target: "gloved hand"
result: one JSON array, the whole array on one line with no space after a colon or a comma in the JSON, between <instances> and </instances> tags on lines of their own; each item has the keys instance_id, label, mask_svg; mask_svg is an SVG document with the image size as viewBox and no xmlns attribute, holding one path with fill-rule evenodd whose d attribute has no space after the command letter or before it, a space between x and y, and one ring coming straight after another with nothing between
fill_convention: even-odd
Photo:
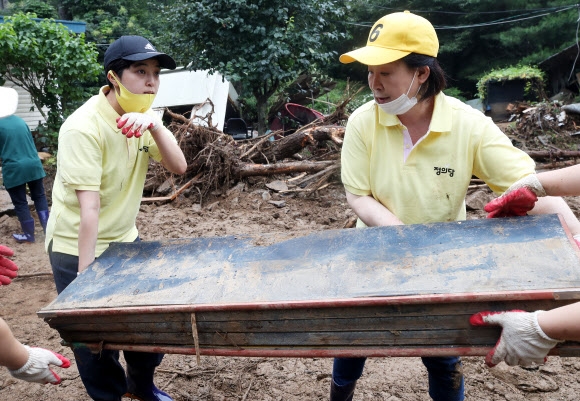
<instances>
[{"instance_id":1,"label":"gloved hand","mask_svg":"<svg viewBox=\"0 0 580 401\"><path fill-rule=\"evenodd\" d=\"M535 205L535 203L538 199L535 193L531 191L528 187L521 187L509 192L508 191L499 197L491 201L483 207L488 214L487 218L522 216L527 214Z\"/></svg>"},{"instance_id":2,"label":"gloved hand","mask_svg":"<svg viewBox=\"0 0 580 401\"><path fill-rule=\"evenodd\" d=\"M3 245L0 245L0 285L7 285L11 283L11 279L17 278L17 272L18 268L16 264L12 261L5 257L10 257L14 254L13 250Z\"/></svg>"},{"instance_id":3,"label":"gloved hand","mask_svg":"<svg viewBox=\"0 0 580 401\"><path fill-rule=\"evenodd\" d=\"M17 379L44 384L50 383L55 385L60 383L61 381L60 377L53 371L49 367L50 364L64 368L68 368L70 366L70 362L66 357L43 348L29 347L25 345L24 347L28 350L29 354L28 360L23 367L17 370L9 370L10 374Z\"/></svg>"},{"instance_id":4,"label":"gloved hand","mask_svg":"<svg viewBox=\"0 0 580 401\"><path fill-rule=\"evenodd\" d=\"M134 136L138 139L142 135L144 131L154 129L157 124L157 120L153 117L149 115L144 113L131 112L125 114L117 119L117 128L122 128L122 133L128 138Z\"/></svg>"},{"instance_id":5,"label":"gloved hand","mask_svg":"<svg viewBox=\"0 0 580 401\"><path fill-rule=\"evenodd\" d=\"M476 313L470 317L470 323L475 326L498 325L502 326L502 331L501 336L493 350L488 353L485 359L486 364L491 368L502 361L511 366L517 365L528 366L534 362L538 364L545 363L548 352L560 341L548 337L542 330L538 323L537 315L544 311L538 311L531 313L518 310L503 312L490 312L488 311Z\"/></svg>"},{"instance_id":6,"label":"gloved hand","mask_svg":"<svg viewBox=\"0 0 580 401\"><path fill-rule=\"evenodd\" d=\"M542 197L547 195L541 183L537 178L536 174L531 174L517 181L509 187L503 195L505 195L520 188L527 188L533 192L537 197Z\"/></svg>"}]
</instances>

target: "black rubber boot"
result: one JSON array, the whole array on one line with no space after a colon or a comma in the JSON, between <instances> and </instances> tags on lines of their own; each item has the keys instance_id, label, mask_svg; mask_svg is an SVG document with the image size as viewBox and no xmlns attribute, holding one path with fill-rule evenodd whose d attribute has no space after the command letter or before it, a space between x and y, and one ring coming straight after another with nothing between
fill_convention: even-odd
<instances>
[{"instance_id":1,"label":"black rubber boot","mask_svg":"<svg viewBox=\"0 0 580 401\"><path fill-rule=\"evenodd\" d=\"M45 234L46 234L46 229L47 223L49 216L49 211L47 210L43 210L41 211L37 211L37 212L39 219L41 225Z\"/></svg>"},{"instance_id":2,"label":"black rubber boot","mask_svg":"<svg viewBox=\"0 0 580 401\"><path fill-rule=\"evenodd\" d=\"M356 385L356 381L348 385L342 386L337 385L333 380L331 380L330 401L352 401Z\"/></svg>"},{"instance_id":3,"label":"black rubber boot","mask_svg":"<svg viewBox=\"0 0 580 401\"><path fill-rule=\"evenodd\" d=\"M34 228L35 223L33 219L29 220L23 221L20 222L22 229L24 233L22 234L16 234L18 233L13 234L13 238L19 243L35 243Z\"/></svg>"},{"instance_id":4,"label":"black rubber boot","mask_svg":"<svg viewBox=\"0 0 580 401\"><path fill-rule=\"evenodd\" d=\"M137 372L129 366L127 368L127 392L124 396L134 400L145 401L173 401L173 399L166 393L155 386L153 382L153 371L147 373L141 372Z\"/></svg>"}]
</instances>

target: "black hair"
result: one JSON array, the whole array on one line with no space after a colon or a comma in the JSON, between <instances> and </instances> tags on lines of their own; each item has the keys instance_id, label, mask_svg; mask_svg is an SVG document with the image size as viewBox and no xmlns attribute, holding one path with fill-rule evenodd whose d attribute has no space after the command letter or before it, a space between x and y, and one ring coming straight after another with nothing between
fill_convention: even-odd
<instances>
[{"instance_id":1,"label":"black hair","mask_svg":"<svg viewBox=\"0 0 580 401\"><path fill-rule=\"evenodd\" d=\"M122 77L123 71L131 66L135 61L131 61L122 59L118 59L109 63L105 68L105 74L109 88L113 89L113 84L108 78L108 72L112 70L118 77L120 80Z\"/></svg>"},{"instance_id":2,"label":"black hair","mask_svg":"<svg viewBox=\"0 0 580 401\"><path fill-rule=\"evenodd\" d=\"M427 80L423 85L420 91L420 101L426 100L435 96L445 89L447 84L446 79L446 75L435 57L413 53L412 53L400 59L411 69L415 69L421 67L428 66L430 70L430 74Z\"/></svg>"}]
</instances>

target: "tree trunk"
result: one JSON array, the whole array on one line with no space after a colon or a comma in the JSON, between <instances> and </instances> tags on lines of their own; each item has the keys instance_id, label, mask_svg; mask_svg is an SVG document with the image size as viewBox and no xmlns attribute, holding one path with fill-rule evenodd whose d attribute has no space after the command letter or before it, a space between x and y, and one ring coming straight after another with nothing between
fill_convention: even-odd
<instances>
[{"instance_id":1,"label":"tree trunk","mask_svg":"<svg viewBox=\"0 0 580 401\"><path fill-rule=\"evenodd\" d=\"M317 127L305 128L298 131L277 141L269 142L270 148L256 150L248 156L254 163L273 163L284 159L290 157L299 152L308 145L315 144L320 141L331 140L341 146L345 128L341 126L319 126Z\"/></svg>"},{"instance_id":2,"label":"tree trunk","mask_svg":"<svg viewBox=\"0 0 580 401\"><path fill-rule=\"evenodd\" d=\"M329 166L338 162L335 161L323 161L319 162L301 161L296 162L268 164L269 165L246 163L242 163L232 169L234 174L240 178L252 176L264 176L278 174L287 174L299 172L308 172L313 173L323 170Z\"/></svg>"},{"instance_id":3,"label":"tree trunk","mask_svg":"<svg viewBox=\"0 0 580 401\"><path fill-rule=\"evenodd\" d=\"M268 129L267 122L267 99L262 96L256 96L257 106L258 128L258 135L264 135Z\"/></svg>"},{"instance_id":4,"label":"tree trunk","mask_svg":"<svg viewBox=\"0 0 580 401\"><path fill-rule=\"evenodd\" d=\"M552 151L551 149L546 151L527 151L527 153L531 158L535 159L549 159L562 157L571 158L580 157L580 151L572 151L556 150Z\"/></svg>"}]
</instances>

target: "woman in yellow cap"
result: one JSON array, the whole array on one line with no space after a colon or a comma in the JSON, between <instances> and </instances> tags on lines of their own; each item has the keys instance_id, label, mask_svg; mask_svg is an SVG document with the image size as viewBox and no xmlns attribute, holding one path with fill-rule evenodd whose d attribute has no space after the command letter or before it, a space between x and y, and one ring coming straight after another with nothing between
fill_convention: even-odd
<instances>
[{"instance_id":1,"label":"woman in yellow cap","mask_svg":"<svg viewBox=\"0 0 580 401\"><path fill-rule=\"evenodd\" d=\"M406 11L386 15L376 22L370 32L366 46L342 55L339 61L346 63L357 61L368 66L368 82L375 99L358 108L349 118L342 150L342 179L346 192L347 201L358 217L357 227L429 223L466 220L465 197L472 175L482 179L499 195L516 181L534 172L535 164L526 153L514 147L507 136L485 115L458 100L442 94L446 84L445 74L436 58L439 46L436 31L427 19ZM425 357L421 358L428 371L430 397L437 401L456 401L464 399L464 384L460 357ZM357 380L362 374L366 358L335 358L330 401L352 400ZM542 198L531 213L562 213L574 234L580 234L580 224L562 198Z\"/></svg>"}]
</instances>

